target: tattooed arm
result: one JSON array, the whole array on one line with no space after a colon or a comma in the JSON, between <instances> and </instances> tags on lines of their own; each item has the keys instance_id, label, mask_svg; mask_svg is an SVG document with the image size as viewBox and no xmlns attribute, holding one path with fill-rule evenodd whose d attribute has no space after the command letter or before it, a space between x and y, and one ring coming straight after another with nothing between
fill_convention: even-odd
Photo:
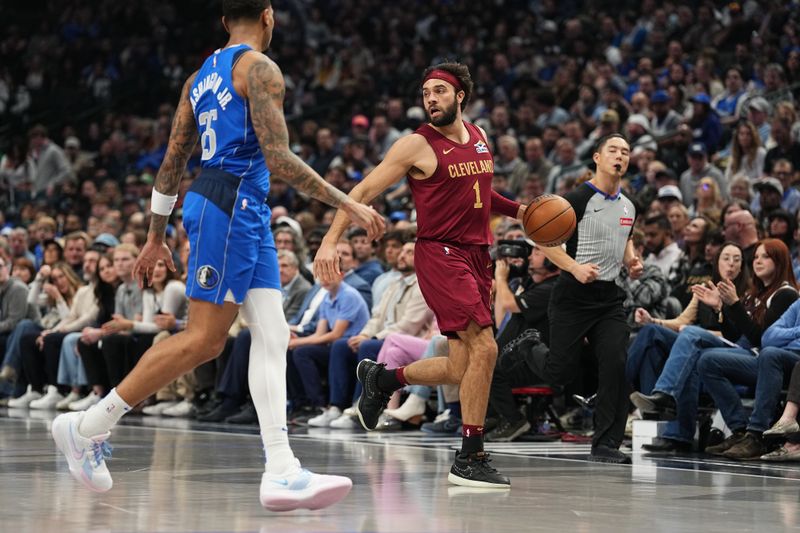
<instances>
[{"instance_id":1,"label":"tattooed arm","mask_svg":"<svg viewBox=\"0 0 800 533\"><path fill-rule=\"evenodd\" d=\"M347 201L347 195L322 179L319 175L290 150L289 143L289 135L283 112L283 103L285 91L284 79L278 66L272 60L255 60L247 72L247 88L252 122L268 167L271 173L301 191L333 207L338 207Z\"/></svg>"},{"instance_id":2,"label":"tattooed arm","mask_svg":"<svg viewBox=\"0 0 800 533\"><path fill-rule=\"evenodd\" d=\"M166 195L176 195L189 158L197 142L198 133L192 108L189 99L189 91L195 79L197 72L195 72L185 82L173 121L166 154L157 174L154 185L155 189L159 192ZM169 217L152 213L149 234L163 241Z\"/></svg>"},{"instance_id":3,"label":"tattooed arm","mask_svg":"<svg viewBox=\"0 0 800 533\"><path fill-rule=\"evenodd\" d=\"M249 100L252 122L268 167L271 173L297 189L333 207L341 207L355 223L367 229L370 239L380 238L385 228L385 222L374 210L357 202L335 187L327 182L292 151L289 146L289 135L283 111L285 88L284 79L278 66L264 55L256 53L246 53L237 66L246 72L246 96Z\"/></svg>"},{"instance_id":4,"label":"tattooed arm","mask_svg":"<svg viewBox=\"0 0 800 533\"><path fill-rule=\"evenodd\" d=\"M166 154L157 174L154 185L155 190L166 195L176 195L188 160L198 140L198 135L193 112L189 99L189 91L197 74L195 71L185 82L173 121ZM170 250L165 241L165 232L169 217L151 213L151 222L147 240L134 265L133 272L134 278L138 280L139 286L143 287L146 281L150 286L154 268L159 261L163 261L172 272L176 271Z\"/></svg>"}]
</instances>

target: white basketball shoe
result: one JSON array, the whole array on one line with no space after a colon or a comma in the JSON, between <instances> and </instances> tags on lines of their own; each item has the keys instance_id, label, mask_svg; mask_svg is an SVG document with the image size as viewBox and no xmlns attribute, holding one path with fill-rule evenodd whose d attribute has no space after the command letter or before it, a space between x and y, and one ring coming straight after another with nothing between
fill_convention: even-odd
<instances>
[{"instance_id":1,"label":"white basketball shoe","mask_svg":"<svg viewBox=\"0 0 800 533\"><path fill-rule=\"evenodd\" d=\"M320 509L334 504L346 497L352 487L352 482L348 477L315 474L301 467L298 460L295 466L287 475L276 475L265 472L262 477L260 489L260 499L262 506L271 511L289 511L301 508L312 510Z\"/></svg>"},{"instance_id":2,"label":"white basketball shoe","mask_svg":"<svg viewBox=\"0 0 800 533\"><path fill-rule=\"evenodd\" d=\"M66 458L71 475L92 491L99 492L106 492L112 488L112 479L104 460L111 458L111 447L106 441L110 436L110 432L105 434L87 438L80 435L77 428L86 412L75 412L60 415L53 420L51 432L56 445Z\"/></svg>"}]
</instances>

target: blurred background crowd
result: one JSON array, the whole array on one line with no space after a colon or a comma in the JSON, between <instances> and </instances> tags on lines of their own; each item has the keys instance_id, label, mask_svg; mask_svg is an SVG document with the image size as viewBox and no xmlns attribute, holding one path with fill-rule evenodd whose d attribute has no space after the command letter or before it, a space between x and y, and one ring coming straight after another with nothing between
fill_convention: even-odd
<instances>
[{"instance_id":1,"label":"blurred background crowd","mask_svg":"<svg viewBox=\"0 0 800 533\"><path fill-rule=\"evenodd\" d=\"M631 141L631 163L623 184L639 208L634 240L648 265L644 280L632 282L622 273L633 330L683 316L696 297L691 286L718 279L724 242L738 248L749 282L738 287L759 327L768 328L756 305L780 285L794 286L798 262L800 151L800 9L796 3L773 1L630 2L529 0L382 2L369 0L275 1L277 27L269 55L282 67L287 87L285 109L293 150L330 183L347 192L377 165L395 141L427 120L420 101L420 75L428 65L452 59L468 64L476 88L464 115L486 129L495 158L495 190L524 204L543 193L564 194L592 176L591 153L598 137L620 131ZM150 190L167 145L171 121L182 83L225 38L218 1L65 2L0 3L9 16L0 34L0 261L0 338L7 340L1 375L13 407L86 407L119 381L150 343L183 327L187 308L181 278L189 248L181 224L181 198L199 170L199 145L189 163L167 235L180 271L174 276L163 268L154 289L142 291L131 281L130 268L147 234ZM434 322L413 290L414 203L403 181L373 203L388 218L390 233L378 244L353 231L340 246L347 273L344 286L356 289L346 331L333 338L330 296L349 289L317 286L308 269L334 211L275 179L269 197L286 298L285 312L296 334L289 353L293 420L356 427L347 410L356 391L349 369L357 358L413 352L413 356L442 355ZM246 393L247 332L234 327L226 356L161 392L149 413L255 421ZM528 249L517 277L498 274L495 311L501 344L530 328L547 329L523 312L520 296L544 281L536 275L537 252ZM751 263L762 247L773 260L784 253L789 266L778 278L759 283ZM444 390L435 429L454 430L459 421L456 396ZM393 429L430 409L425 392L420 400L385 423ZM513 221L497 217L491 223L497 239L518 239L524 235ZM528 422L495 412L502 440ZM630 383L649 394L656 378L643 383L636 369ZM421 342L399 349L389 335L405 335ZM591 376L575 390L591 393ZM699 302L715 310L716 299Z\"/></svg>"}]
</instances>

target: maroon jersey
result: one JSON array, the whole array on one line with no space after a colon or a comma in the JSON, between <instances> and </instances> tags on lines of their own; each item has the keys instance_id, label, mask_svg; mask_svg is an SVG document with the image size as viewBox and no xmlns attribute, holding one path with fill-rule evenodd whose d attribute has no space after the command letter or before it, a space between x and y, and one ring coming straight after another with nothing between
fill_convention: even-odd
<instances>
[{"instance_id":1,"label":"maroon jersey","mask_svg":"<svg viewBox=\"0 0 800 533\"><path fill-rule=\"evenodd\" d=\"M434 173L427 179L408 179L417 212L417 237L450 243L487 245L492 243L489 225L492 199L493 157L479 129L470 123L464 122L470 136L466 143L460 144L448 139L428 124L423 125L414 132L425 137L436 155L438 164Z\"/></svg>"}]
</instances>

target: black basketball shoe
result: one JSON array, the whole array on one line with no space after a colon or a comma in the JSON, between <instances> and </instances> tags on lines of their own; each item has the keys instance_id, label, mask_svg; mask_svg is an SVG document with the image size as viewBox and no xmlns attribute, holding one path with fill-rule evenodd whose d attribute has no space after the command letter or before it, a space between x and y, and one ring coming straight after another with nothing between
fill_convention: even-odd
<instances>
[{"instance_id":1,"label":"black basketball shoe","mask_svg":"<svg viewBox=\"0 0 800 533\"><path fill-rule=\"evenodd\" d=\"M359 363L356 370L357 378L362 385L363 390L356 404L356 411L359 419L363 427L368 430L373 430L377 425L380 415L387 406L391 394L381 390L378 386L378 377L381 371L383 371L385 364L380 364L366 358Z\"/></svg>"},{"instance_id":2,"label":"black basketball shoe","mask_svg":"<svg viewBox=\"0 0 800 533\"><path fill-rule=\"evenodd\" d=\"M511 487L509 478L498 473L498 471L490 465L490 460L488 452L479 452L471 454L464 454L456 451L455 460L448 477L448 481L453 484L467 487L507 489Z\"/></svg>"}]
</instances>

